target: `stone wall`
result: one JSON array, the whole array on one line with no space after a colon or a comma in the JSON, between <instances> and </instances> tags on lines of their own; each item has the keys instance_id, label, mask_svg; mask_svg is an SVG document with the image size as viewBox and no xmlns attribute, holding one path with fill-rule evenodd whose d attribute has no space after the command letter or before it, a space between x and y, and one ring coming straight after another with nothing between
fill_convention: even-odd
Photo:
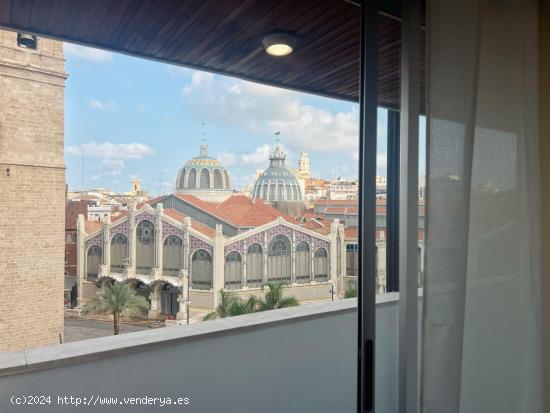
<instances>
[{"instance_id":1,"label":"stone wall","mask_svg":"<svg viewBox=\"0 0 550 413\"><path fill-rule=\"evenodd\" d=\"M63 332L64 238L65 206L64 133L64 83L66 76L61 42L39 38L37 51L17 47L17 34L9 31L0 31L0 351L13 350L58 342L59 336Z\"/></svg>"}]
</instances>

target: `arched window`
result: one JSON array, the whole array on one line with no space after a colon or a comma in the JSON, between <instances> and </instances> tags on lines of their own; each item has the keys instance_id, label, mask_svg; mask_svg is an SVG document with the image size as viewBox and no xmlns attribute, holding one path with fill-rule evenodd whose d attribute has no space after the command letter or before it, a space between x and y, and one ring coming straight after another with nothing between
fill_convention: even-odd
<instances>
[{"instance_id":1,"label":"arched window","mask_svg":"<svg viewBox=\"0 0 550 413\"><path fill-rule=\"evenodd\" d=\"M124 269L126 260L129 258L128 242L128 238L124 234L118 233L112 238L111 242L110 255L111 253L110 262L110 271L117 273L122 273Z\"/></svg>"},{"instance_id":2,"label":"arched window","mask_svg":"<svg viewBox=\"0 0 550 413\"><path fill-rule=\"evenodd\" d=\"M139 274L151 274L153 268L155 264L155 228L153 222L146 220L142 220L137 226L136 264L136 272Z\"/></svg>"},{"instance_id":3,"label":"arched window","mask_svg":"<svg viewBox=\"0 0 550 413\"><path fill-rule=\"evenodd\" d=\"M276 235L270 242L268 249L267 276L268 281L273 282L290 283L291 279L291 245L290 241L286 236L280 235Z\"/></svg>"},{"instance_id":4,"label":"arched window","mask_svg":"<svg viewBox=\"0 0 550 413\"><path fill-rule=\"evenodd\" d=\"M351 276L357 276L358 272L358 261L357 244L347 244L346 247L346 275Z\"/></svg>"},{"instance_id":5,"label":"arched window","mask_svg":"<svg viewBox=\"0 0 550 413\"><path fill-rule=\"evenodd\" d=\"M182 262L183 246L182 239L175 235L170 235L164 240L163 247L163 274L170 276L179 276L182 268Z\"/></svg>"},{"instance_id":6,"label":"arched window","mask_svg":"<svg viewBox=\"0 0 550 413\"><path fill-rule=\"evenodd\" d=\"M277 199L278 201L282 201L283 199L283 192L284 188L282 183L280 183L277 188Z\"/></svg>"},{"instance_id":7,"label":"arched window","mask_svg":"<svg viewBox=\"0 0 550 413\"><path fill-rule=\"evenodd\" d=\"M263 196L262 194L261 198L267 200L267 196L268 186L266 183L263 183Z\"/></svg>"},{"instance_id":8,"label":"arched window","mask_svg":"<svg viewBox=\"0 0 550 413\"><path fill-rule=\"evenodd\" d=\"M263 250L261 245L257 243L253 243L248 247L247 258L247 286L252 288L256 287L260 287L262 285L263 267Z\"/></svg>"},{"instance_id":9,"label":"arched window","mask_svg":"<svg viewBox=\"0 0 550 413\"><path fill-rule=\"evenodd\" d=\"M205 168L204 167L201 171L200 176L200 188L203 189L210 188L210 176L209 171Z\"/></svg>"},{"instance_id":10,"label":"arched window","mask_svg":"<svg viewBox=\"0 0 550 413\"><path fill-rule=\"evenodd\" d=\"M222 189L223 187L223 182L222 175L220 171L221 170L216 169L214 172L214 188L218 189Z\"/></svg>"},{"instance_id":11,"label":"arched window","mask_svg":"<svg viewBox=\"0 0 550 413\"><path fill-rule=\"evenodd\" d=\"M181 172L179 182L178 180L177 187L180 188L184 188L185 182L186 171L184 168Z\"/></svg>"},{"instance_id":12,"label":"arched window","mask_svg":"<svg viewBox=\"0 0 550 413\"><path fill-rule=\"evenodd\" d=\"M276 193L277 183L275 182L273 183L271 183L270 187L269 196L268 200L271 201L275 201L276 199Z\"/></svg>"},{"instance_id":13,"label":"arched window","mask_svg":"<svg viewBox=\"0 0 550 413\"><path fill-rule=\"evenodd\" d=\"M189 173L188 182L187 188L196 188L196 173L197 175L196 169L192 168Z\"/></svg>"},{"instance_id":14,"label":"arched window","mask_svg":"<svg viewBox=\"0 0 550 413\"><path fill-rule=\"evenodd\" d=\"M241 289L242 271L242 258L240 253L233 251L228 253L225 260L224 275L224 285L225 289Z\"/></svg>"},{"instance_id":15,"label":"arched window","mask_svg":"<svg viewBox=\"0 0 550 413\"><path fill-rule=\"evenodd\" d=\"M296 267L295 269L296 273L295 278L297 283L306 283L310 282L311 270L311 258L309 244L303 241L297 245L296 250Z\"/></svg>"},{"instance_id":16,"label":"arched window","mask_svg":"<svg viewBox=\"0 0 550 413\"><path fill-rule=\"evenodd\" d=\"M88 249L87 256L86 266L87 270L87 279L94 279L98 277L99 269L102 262L102 248L96 245L93 245Z\"/></svg>"},{"instance_id":17,"label":"arched window","mask_svg":"<svg viewBox=\"0 0 550 413\"><path fill-rule=\"evenodd\" d=\"M212 257L210 253L203 249L198 249L193 253L191 265L191 276L192 288L197 289L211 289L212 287L213 276Z\"/></svg>"},{"instance_id":18,"label":"arched window","mask_svg":"<svg viewBox=\"0 0 550 413\"><path fill-rule=\"evenodd\" d=\"M164 284L161 290L161 314L167 315L176 316L179 310L178 293L177 288L169 284Z\"/></svg>"},{"instance_id":19,"label":"arched window","mask_svg":"<svg viewBox=\"0 0 550 413\"><path fill-rule=\"evenodd\" d=\"M286 200L292 200L291 190L291 186L290 184L286 186Z\"/></svg>"},{"instance_id":20,"label":"arched window","mask_svg":"<svg viewBox=\"0 0 550 413\"><path fill-rule=\"evenodd\" d=\"M328 281L328 254L326 248L320 248L315 251L314 261L315 281L323 282L324 281Z\"/></svg>"}]
</instances>

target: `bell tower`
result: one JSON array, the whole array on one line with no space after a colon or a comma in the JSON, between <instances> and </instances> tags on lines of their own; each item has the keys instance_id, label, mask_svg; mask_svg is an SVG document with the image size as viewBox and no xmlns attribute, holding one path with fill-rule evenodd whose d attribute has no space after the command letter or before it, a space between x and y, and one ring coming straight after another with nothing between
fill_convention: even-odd
<instances>
[{"instance_id":1,"label":"bell tower","mask_svg":"<svg viewBox=\"0 0 550 413\"><path fill-rule=\"evenodd\" d=\"M37 37L31 34L0 30L0 195L0 282L0 344L0 351L8 351L48 344L58 343L63 330L65 195L64 129L64 87L67 76L64 66L63 44L58 41ZM27 322L21 322L22 313Z\"/></svg>"}]
</instances>

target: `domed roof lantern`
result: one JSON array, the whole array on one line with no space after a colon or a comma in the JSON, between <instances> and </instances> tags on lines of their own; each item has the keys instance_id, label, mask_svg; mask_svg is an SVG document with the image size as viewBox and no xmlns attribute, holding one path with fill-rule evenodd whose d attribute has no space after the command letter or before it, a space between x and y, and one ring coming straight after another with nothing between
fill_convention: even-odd
<instances>
[{"instance_id":1,"label":"domed roof lantern","mask_svg":"<svg viewBox=\"0 0 550 413\"><path fill-rule=\"evenodd\" d=\"M278 131L273 134L276 136L275 142L276 140L276 144L274 152L270 154L269 158L270 160L270 166L276 166L285 167L286 154L282 151L279 138L280 132Z\"/></svg>"},{"instance_id":2,"label":"domed roof lantern","mask_svg":"<svg viewBox=\"0 0 550 413\"><path fill-rule=\"evenodd\" d=\"M201 140L200 151L200 156L207 156L208 154L208 146L205 139L203 139Z\"/></svg>"}]
</instances>

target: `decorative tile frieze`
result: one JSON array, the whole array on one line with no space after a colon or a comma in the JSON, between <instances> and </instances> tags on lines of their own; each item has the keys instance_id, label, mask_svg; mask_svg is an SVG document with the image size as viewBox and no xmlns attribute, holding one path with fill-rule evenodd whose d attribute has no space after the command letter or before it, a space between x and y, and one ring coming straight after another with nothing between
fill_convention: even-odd
<instances>
[{"instance_id":1,"label":"decorative tile frieze","mask_svg":"<svg viewBox=\"0 0 550 413\"><path fill-rule=\"evenodd\" d=\"M278 235L284 235L288 237L290 239L292 239L292 232L291 228L288 227L283 225L278 225L268 230L267 231L267 236L268 242L273 236Z\"/></svg>"},{"instance_id":2,"label":"decorative tile frieze","mask_svg":"<svg viewBox=\"0 0 550 413\"><path fill-rule=\"evenodd\" d=\"M128 236L129 232L129 225L127 220L125 220L125 221L111 228L111 236L113 236L118 233L124 234L124 235Z\"/></svg>"},{"instance_id":3,"label":"decorative tile frieze","mask_svg":"<svg viewBox=\"0 0 550 413\"><path fill-rule=\"evenodd\" d=\"M95 245L102 247L103 243L103 234L104 233L100 232L92 238L87 241L86 242L86 248L89 248L90 246Z\"/></svg>"},{"instance_id":4,"label":"decorative tile frieze","mask_svg":"<svg viewBox=\"0 0 550 413\"><path fill-rule=\"evenodd\" d=\"M181 238L183 238L183 230L165 221L163 221L162 226L162 237L164 238L167 236L171 235L175 235Z\"/></svg>"},{"instance_id":5,"label":"decorative tile frieze","mask_svg":"<svg viewBox=\"0 0 550 413\"><path fill-rule=\"evenodd\" d=\"M213 253L213 247L209 244L191 235L190 238L191 253L198 249L203 249L207 251L211 254Z\"/></svg>"},{"instance_id":6,"label":"decorative tile frieze","mask_svg":"<svg viewBox=\"0 0 550 413\"><path fill-rule=\"evenodd\" d=\"M136 223L138 223L143 220L148 220L152 222L155 222L155 216L149 212L147 211L143 211L136 215Z\"/></svg>"},{"instance_id":7,"label":"decorative tile frieze","mask_svg":"<svg viewBox=\"0 0 550 413\"><path fill-rule=\"evenodd\" d=\"M243 252L243 243L242 241L238 241L224 247L224 254L226 255L231 251L236 251L240 253L241 255Z\"/></svg>"}]
</instances>

